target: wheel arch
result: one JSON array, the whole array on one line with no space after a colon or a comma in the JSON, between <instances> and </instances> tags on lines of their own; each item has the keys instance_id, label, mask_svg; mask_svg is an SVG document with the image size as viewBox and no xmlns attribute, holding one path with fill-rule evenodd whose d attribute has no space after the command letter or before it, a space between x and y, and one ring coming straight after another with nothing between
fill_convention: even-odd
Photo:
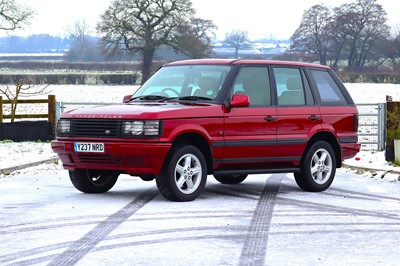
<instances>
[{"instance_id":1,"label":"wheel arch","mask_svg":"<svg viewBox=\"0 0 400 266\"><path fill-rule=\"evenodd\" d=\"M308 142L308 143L302 157L303 158L306 153L311 146L315 143L319 141L325 141L330 144L335 154L336 162L336 167L339 168L342 166L342 160L341 149L337 139L333 133L325 131L320 131L313 135Z\"/></svg>"},{"instance_id":2,"label":"wheel arch","mask_svg":"<svg viewBox=\"0 0 400 266\"><path fill-rule=\"evenodd\" d=\"M172 143L172 147L167 157L168 158L164 163L164 168L166 163L176 147L181 147L187 145L191 145L197 147L202 153L203 154L206 161L207 167L207 174L211 174L214 172L213 167L213 157L211 148L208 142L204 136L198 133L190 132L185 132L187 133L183 133L175 138Z\"/></svg>"}]
</instances>

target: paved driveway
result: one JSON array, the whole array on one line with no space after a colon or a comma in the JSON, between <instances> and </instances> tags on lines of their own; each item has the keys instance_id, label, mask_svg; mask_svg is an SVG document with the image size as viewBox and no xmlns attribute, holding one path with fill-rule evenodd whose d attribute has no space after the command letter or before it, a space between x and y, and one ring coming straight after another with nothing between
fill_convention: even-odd
<instances>
[{"instance_id":1,"label":"paved driveway","mask_svg":"<svg viewBox=\"0 0 400 266\"><path fill-rule=\"evenodd\" d=\"M400 260L400 184L364 178L340 170L330 190L320 193L305 193L297 187L291 174L257 175L250 176L243 184L231 186L219 184L210 176L204 193L195 201L184 203L168 202L159 195L154 182L145 182L133 177L121 176L117 184L110 192L100 195L83 194L74 189L70 183L66 171L52 170L32 172L0 179L0 265L200 265L397 265Z\"/></svg>"}]
</instances>

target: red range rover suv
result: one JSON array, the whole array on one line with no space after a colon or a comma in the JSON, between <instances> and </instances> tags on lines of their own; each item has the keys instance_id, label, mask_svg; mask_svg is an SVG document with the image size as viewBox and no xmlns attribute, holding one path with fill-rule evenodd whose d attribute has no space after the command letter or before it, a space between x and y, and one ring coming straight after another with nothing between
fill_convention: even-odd
<instances>
[{"instance_id":1,"label":"red range rover suv","mask_svg":"<svg viewBox=\"0 0 400 266\"><path fill-rule=\"evenodd\" d=\"M242 182L250 174L292 172L299 187L306 191L323 191L331 185L337 168L342 167L342 160L353 157L360 149L357 133L358 127L358 111L346 88L331 69L325 66L296 62L257 60L204 59L179 61L166 64L132 95L125 97L122 104L79 109L63 113L58 121L56 139L51 144L52 148L58 155L69 175L73 185L79 190L86 193L102 193L112 189L120 174L129 174L147 181L155 179L159 191L166 199L174 201L191 201L198 197L204 188L208 175L213 175L220 183L235 184Z\"/></svg>"}]
</instances>

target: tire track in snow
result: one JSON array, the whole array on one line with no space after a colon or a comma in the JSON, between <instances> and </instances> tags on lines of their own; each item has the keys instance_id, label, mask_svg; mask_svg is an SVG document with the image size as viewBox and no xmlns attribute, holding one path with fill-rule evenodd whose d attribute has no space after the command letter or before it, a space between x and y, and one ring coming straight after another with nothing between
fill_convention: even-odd
<instances>
[{"instance_id":1,"label":"tire track in snow","mask_svg":"<svg viewBox=\"0 0 400 266\"><path fill-rule=\"evenodd\" d=\"M269 231L277 195L282 181L286 174L276 174L268 178L261 194L252 218L247 235L244 242L239 262L239 265L264 265L266 256L268 240Z\"/></svg>"},{"instance_id":2,"label":"tire track in snow","mask_svg":"<svg viewBox=\"0 0 400 266\"><path fill-rule=\"evenodd\" d=\"M92 250L97 244L103 240L116 228L125 221L132 215L144 206L159 194L158 190L150 189L141 194L136 198L121 209L107 218L105 221L100 222L97 226L71 245L63 252L56 257L49 265L59 266L60 265L74 265Z\"/></svg>"}]
</instances>

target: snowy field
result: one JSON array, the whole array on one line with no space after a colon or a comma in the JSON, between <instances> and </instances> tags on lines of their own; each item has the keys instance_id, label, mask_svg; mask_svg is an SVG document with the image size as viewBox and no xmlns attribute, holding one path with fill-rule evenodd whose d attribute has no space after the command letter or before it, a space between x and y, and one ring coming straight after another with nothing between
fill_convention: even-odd
<instances>
[{"instance_id":1,"label":"snowy field","mask_svg":"<svg viewBox=\"0 0 400 266\"><path fill-rule=\"evenodd\" d=\"M48 94L52 94L56 96L56 101L69 102L108 103L117 103L122 102L123 96L134 93L138 86L100 86L78 85L52 85L48 87ZM16 166L22 164L34 162L39 160L51 158L56 155L51 150L49 143L10 143L0 142L0 169ZM356 103L378 103L385 102L387 94L392 96L393 100L400 100L400 85L390 84L350 84L345 84ZM353 159L345 161L352 165L378 169L372 173L368 172L363 174L368 176L393 181L399 179L399 174L391 174L386 171L400 171L400 167L394 167L390 165L385 161L383 152L378 152L362 151ZM42 98L45 96L39 96L36 98ZM55 166L46 166L50 168Z\"/></svg>"}]
</instances>

